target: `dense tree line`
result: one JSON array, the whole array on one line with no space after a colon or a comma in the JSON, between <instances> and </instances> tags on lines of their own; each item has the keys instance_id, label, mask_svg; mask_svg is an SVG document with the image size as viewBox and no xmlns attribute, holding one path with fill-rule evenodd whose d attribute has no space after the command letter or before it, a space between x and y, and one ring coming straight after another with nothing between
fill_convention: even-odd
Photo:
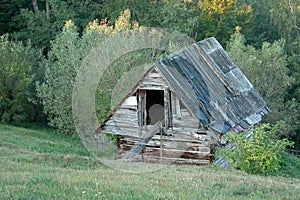
<instances>
[{"instance_id":1,"label":"dense tree line","mask_svg":"<svg viewBox=\"0 0 300 200\"><path fill-rule=\"evenodd\" d=\"M273 124L283 120L286 125L280 136L291 138L296 142L296 148L300 149L300 118L299 113L300 91L300 2L296 0L272 0L268 1L250 0L119 0L112 1L108 0L2 0L0 15L0 55L1 59L0 100L0 118L1 122L23 121L44 122L61 131L69 134L73 133L72 117L70 112L72 85L76 73L76 69L96 42L108 37L114 31L135 28L133 26L162 27L185 33L197 41L212 36L216 37L227 49L230 55L246 74L257 89L264 97L273 112L264 121ZM117 28L120 20L125 23ZM122 65L129 62L124 58ZM102 93L102 98L110 98Z\"/></svg>"}]
</instances>

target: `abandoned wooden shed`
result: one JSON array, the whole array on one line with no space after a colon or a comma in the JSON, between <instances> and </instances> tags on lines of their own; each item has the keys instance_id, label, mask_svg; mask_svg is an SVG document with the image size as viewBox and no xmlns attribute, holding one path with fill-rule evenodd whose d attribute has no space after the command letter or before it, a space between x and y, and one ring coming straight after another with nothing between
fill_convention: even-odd
<instances>
[{"instance_id":1,"label":"abandoned wooden shed","mask_svg":"<svg viewBox=\"0 0 300 200\"><path fill-rule=\"evenodd\" d=\"M226 52L215 38L208 38L184 49L157 63L144 74L107 118L96 130L117 135L118 159L155 163L209 164L214 160L214 145L219 139L219 134L224 134L230 130L241 131L260 121L263 116L269 112L265 102L238 67L234 64Z\"/></svg>"}]
</instances>

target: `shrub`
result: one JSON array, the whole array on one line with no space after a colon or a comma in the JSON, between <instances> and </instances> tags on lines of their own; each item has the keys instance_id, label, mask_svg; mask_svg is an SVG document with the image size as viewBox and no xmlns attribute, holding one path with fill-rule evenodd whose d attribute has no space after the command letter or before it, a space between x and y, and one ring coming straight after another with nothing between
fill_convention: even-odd
<instances>
[{"instance_id":1,"label":"shrub","mask_svg":"<svg viewBox=\"0 0 300 200\"><path fill-rule=\"evenodd\" d=\"M37 94L49 121L49 125L57 130L58 132L70 135L74 135L76 133L72 111L72 95L75 78L84 58L90 53L91 49L95 48L103 40L113 34L130 28L134 28L137 24L130 24L130 10L125 10L120 16L113 27L109 25L104 21L100 22L96 20L88 24L88 25L80 38L76 25L70 20L66 21L65 25L61 33L56 36L55 40L52 41L51 50L48 55L48 59L42 64L46 67L44 80L37 83ZM107 112L100 113L102 118L107 115L110 108L110 96L109 91L105 90L111 86L111 80L119 80L111 76L106 79L107 80L105 87L98 89L96 96L100 98L101 105L97 104L97 110L104 110Z\"/></svg>"},{"instance_id":2,"label":"shrub","mask_svg":"<svg viewBox=\"0 0 300 200\"><path fill-rule=\"evenodd\" d=\"M240 134L232 133L228 133L227 137L229 142L230 148L224 148L218 151L219 156L224 157L229 161L233 168L242 170L248 173L254 174L258 174L267 175L274 172L278 170L282 167L283 161L281 157L286 147L293 145L293 142L286 139L278 139L277 136L279 131L282 131L283 123L279 122L274 126L272 127L268 124L263 124L259 125L252 130Z\"/></svg>"},{"instance_id":3,"label":"shrub","mask_svg":"<svg viewBox=\"0 0 300 200\"><path fill-rule=\"evenodd\" d=\"M36 98L34 81L40 77L43 71L43 68L39 66L42 56L40 51L38 51L32 47L30 41L26 44L9 40L9 35L0 36L0 123L7 123L23 121L35 121L39 115L40 116L40 104L34 104L32 100Z\"/></svg>"}]
</instances>

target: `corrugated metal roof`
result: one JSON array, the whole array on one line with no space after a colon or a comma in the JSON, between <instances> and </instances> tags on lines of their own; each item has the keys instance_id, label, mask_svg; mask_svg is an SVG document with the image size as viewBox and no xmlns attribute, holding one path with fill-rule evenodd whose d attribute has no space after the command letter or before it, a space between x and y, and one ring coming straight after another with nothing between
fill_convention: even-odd
<instances>
[{"instance_id":1,"label":"corrugated metal roof","mask_svg":"<svg viewBox=\"0 0 300 200\"><path fill-rule=\"evenodd\" d=\"M192 114L195 117L204 125L211 128L216 131L221 133L225 133L232 128L237 131L241 131L260 121L263 115L270 113L265 102L246 77L238 67L233 62L219 43L215 38L208 38L184 49L169 58L160 61L155 64L167 80L172 88Z\"/></svg>"}]
</instances>

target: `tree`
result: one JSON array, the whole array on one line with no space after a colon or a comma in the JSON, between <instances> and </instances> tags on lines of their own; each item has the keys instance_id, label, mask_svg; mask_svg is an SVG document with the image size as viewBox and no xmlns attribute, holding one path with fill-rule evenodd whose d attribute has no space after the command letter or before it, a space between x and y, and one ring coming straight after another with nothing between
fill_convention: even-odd
<instances>
[{"instance_id":1,"label":"tree","mask_svg":"<svg viewBox=\"0 0 300 200\"><path fill-rule=\"evenodd\" d=\"M299 123L300 119L298 112L300 106L299 85L300 85L299 78L300 70L299 72L300 60L300 23L299 19L300 13L300 8L298 0L274 0L268 1L248 0L244 2L252 5L253 9L251 16L251 24L253 24L252 29L242 30L242 31L246 36L247 42L260 48L265 41L269 42L273 42L281 38L285 41L284 49L287 55L287 61L288 75L294 79L291 85L288 89L284 97L285 110L281 112L284 119L289 127L288 129L295 142L295 148L300 150L300 132L299 134L300 127Z\"/></svg>"},{"instance_id":2,"label":"tree","mask_svg":"<svg viewBox=\"0 0 300 200\"><path fill-rule=\"evenodd\" d=\"M248 26L250 22L249 18L252 11L252 6L247 4L241 4L236 0L216 0L212 1L208 0L200 0L199 5L201 12L200 11L198 30L199 35L198 39L202 39L213 36L217 38L223 45L230 39L230 35L234 33L235 27L241 27L243 28Z\"/></svg>"},{"instance_id":3,"label":"tree","mask_svg":"<svg viewBox=\"0 0 300 200\"><path fill-rule=\"evenodd\" d=\"M299 39L300 35L300 20L299 22L300 14L300 8L299 1L295 0L271 0L273 1L269 1L269 2L271 6L270 13L271 18L270 22L277 26L279 36L285 39L288 45L292 45L292 41ZM293 46L287 46L288 53L289 52L291 52L290 48L293 49Z\"/></svg>"},{"instance_id":4,"label":"tree","mask_svg":"<svg viewBox=\"0 0 300 200\"><path fill-rule=\"evenodd\" d=\"M29 4L31 0L13 0L15 1L9 0L1 0L0 20L0 35L2 35L7 33L11 33L17 30L13 21L13 18L18 14L19 10L25 7Z\"/></svg>"},{"instance_id":5,"label":"tree","mask_svg":"<svg viewBox=\"0 0 300 200\"><path fill-rule=\"evenodd\" d=\"M278 39L283 38L286 42L286 48L289 55L293 47L292 43L299 38L300 32L300 24L299 20L300 12L299 2L297 5L297 0L272 0L268 1L252 0L243 0L242 3L249 4L253 8L250 16L249 16L251 26L246 29L243 27L242 33L246 36L247 42L256 46L257 47L261 47L262 43L266 41L269 42L273 42Z\"/></svg>"},{"instance_id":6,"label":"tree","mask_svg":"<svg viewBox=\"0 0 300 200\"><path fill-rule=\"evenodd\" d=\"M266 101L268 106L272 112L264 119L271 124L275 124L277 121L284 120L288 123L290 123L288 117L292 115L295 116L297 112L291 110L289 106L289 101L286 101L285 98L289 88L293 82L293 79L288 75L287 58L284 49L284 44L283 40L275 41L273 44L264 42L261 49L256 49L250 45L245 45L246 41L244 36L241 33L237 32L233 34L227 47L227 51L235 63L239 66ZM286 136L293 134L291 130L287 130Z\"/></svg>"},{"instance_id":7,"label":"tree","mask_svg":"<svg viewBox=\"0 0 300 200\"><path fill-rule=\"evenodd\" d=\"M71 19L78 25L79 32L82 32L87 23L98 17L102 17L100 13L99 5L94 3L90 0L79 1L57 0L50 0L52 1L45 0L41 1L33 0L32 3L32 7L25 7L19 11L18 15L14 16L12 24L15 28L15 32L11 35L15 40L27 41L29 38L32 42L33 46L43 49L47 53L50 48L50 43L60 31L64 25L64 21Z\"/></svg>"},{"instance_id":8,"label":"tree","mask_svg":"<svg viewBox=\"0 0 300 200\"><path fill-rule=\"evenodd\" d=\"M41 100L44 111L47 116L50 126L56 128L62 132L73 134L67 131L73 131L73 125L71 109L72 104L71 100L73 83L76 75L76 68L79 68L81 58L79 44L78 45L79 37L76 28L71 20L66 22L66 24L61 34L59 34L53 42L48 56L49 58L43 63L46 68L44 82L38 83L37 88L38 96Z\"/></svg>"},{"instance_id":9,"label":"tree","mask_svg":"<svg viewBox=\"0 0 300 200\"><path fill-rule=\"evenodd\" d=\"M277 28L274 24L269 21L271 21L270 10L272 9L272 5L270 1L250 0L242 0L240 4L245 4L250 5L252 9L251 13L249 13L248 18L249 22L247 27L242 27L241 33L244 34L248 44L254 45L257 48L261 48L263 42L269 42L271 43L281 38L277 32Z\"/></svg>"},{"instance_id":10,"label":"tree","mask_svg":"<svg viewBox=\"0 0 300 200\"><path fill-rule=\"evenodd\" d=\"M46 71L44 81L39 83L37 87L38 95L44 108L44 111L48 118L50 126L57 129L60 132L71 135L75 134L75 128L72 113L72 97L73 87L76 75L81 63L91 50L101 41L102 41L110 35L123 30L129 29L136 26L136 24L130 24L130 10L125 10L119 17L113 26L108 24L106 20L99 21L95 20L88 25L83 33L82 37L79 36L77 27L74 24L72 20L66 21L63 31L57 35L56 39L52 42L51 49L48 55L49 59L45 61ZM107 98L109 95L109 91L105 91L100 88L97 95L101 98ZM108 83L104 84L108 87L116 81L114 77L108 75ZM113 70L120 74L120 70ZM106 107L105 102L104 105L99 105Z\"/></svg>"},{"instance_id":11,"label":"tree","mask_svg":"<svg viewBox=\"0 0 300 200\"><path fill-rule=\"evenodd\" d=\"M140 25L149 26L153 26L152 20L153 22L157 16L153 15L153 13L151 13L155 10L150 8L156 3L155 1L143 0L113 0L115 1L108 0L104 0L100 2L102 10L103 17L107 19L109 19L111 24L114 24L115 22L119 17L120 13L127 9L131 11L131 16L130 18L131 22L136 21L138 21Z\"/></svg>"},{"instance_id":12,"label":"tree","mask_svg":"<svg viewBox=\"0 0 300 200\"><path fill-rule=\"evenodd\" d=\"M41 71L39 64L42 58L41 53L32 48L31 44L24 45L20 42L9 41L8 34L0 37L0 63L1 67L0 80L0 116L1 122L22 121L34 121L40 112L38 104L33 104L29 99L35 99L35 85L34 81Z\"/></svg>"},{"instance_id":13,"label":"tree","mask_svg":"<svg viewBox=\"0 0 300 200\"><path fill-rule=\"evenodd\" d=\"M192 0L179 0L181 1L172 0L170 1L164 0L162 1L161 2L161 6L157 9L159 9L159 11L158 15L160 20L159 25L162 27L177 31L184 33L185 33L191 37L195 38L199 37L196 29L197 25L199 25L199 20L200 10L198 6L198 1Z\"/></svg>"},{"instance_id":14,"label":"tree","mask_svg":"<svg viewBox=\"0 0 300 200\"><path fill-rule=\"evenodd\" d=\"M35 48L43 49L45 52L49 50L50 41L52 40L54 35L53 35L58 29L58 27L51 26L51 22L46 19L45 12L41 11L37 13L35 13L30 10L26 9L22 9L19 15L14 18L15 24L16 22L16 27L17 31L12 34L12 38L15 40L26 42L26 41L30 40ZM49 30L53 27L52 31Z\"/></svg>"},{"instance_id":15,"label":"tree","mask_svg":"<svg viewBox=\"0 0 300 200\"><path fill-rule=\"evenodd\" d=\"M300 150L300 111L299 113L300 107L300 52L298 53L293 53L288 59L288 64L290 71L289 75L290 73L291 77L293 77L295 81L294 82L291 86L286 97L285 97L288 102L288 113L292 113L288 115L287 116L287 121L290 127L290 128L294 134L292 137L295 142L295 148L296 150Z\"/></svg>"}]
</instances>

